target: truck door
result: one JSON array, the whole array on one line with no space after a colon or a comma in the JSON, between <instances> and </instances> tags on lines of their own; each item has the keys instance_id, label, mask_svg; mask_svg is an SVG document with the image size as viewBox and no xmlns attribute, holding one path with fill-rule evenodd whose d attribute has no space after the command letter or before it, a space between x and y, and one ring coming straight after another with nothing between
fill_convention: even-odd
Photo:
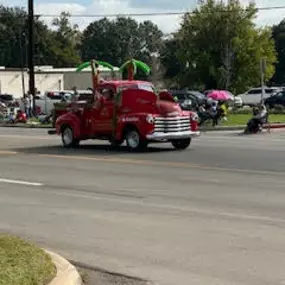
<instances>
[{"instance_id":1,"label":"truck door","mask_svg":"<svg viewBox=\"0 0 285 285\"><path fill-rule=\"evenodd\" d=\"M111 87L108 86L98 89L102 96L101 105L99 109L95 111L94 109L94 124L93 128L95 133L110 135L112 131L112 122L113 118L114 102L115 90Z\"/></svg>"}]
</instances>

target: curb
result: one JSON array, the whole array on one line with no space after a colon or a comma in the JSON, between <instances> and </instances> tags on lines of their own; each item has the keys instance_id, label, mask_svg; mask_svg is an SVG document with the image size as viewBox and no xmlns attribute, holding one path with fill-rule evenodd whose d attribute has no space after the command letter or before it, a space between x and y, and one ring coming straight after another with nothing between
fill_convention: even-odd
<instances>
[{"instance_id":1,"label":"curb","mask_svg":"<svg viewBox=\"0 0 285 285\"><path fill-rule=\"evenodd\" d=\"M61 256L57 254L50 251L44 249L45 252L50 255L51 259L56 267L57 271L56 277L47 285L83 285L82 279L81 278L76 268L71 263Z\"/></svg>"},{"instance_id":2,"label":"curb","mask_svg":"<svg viewBox=\"0 0 285 285\"><path fill-rule=\"evenodd\" d=\"M44 129L49 129L53 127L50 126L40 125L24 124L19 125L15 124L0 124L0 127L15 128L29 128Z\"/></svg>"},{"instance_id":3,"label":"curb","mask_svg":"<svg viewBox=\"0 0 285 285\"><path fill-rule=\"evenodd\" d=\"M226 131L243 130L247 126L243 125L245 126L234 126L216 127L217 128L209 127L202 127L201 126L200 131L205 132ZM27 125L5 124L0 124L0 127L15 128L25 128L44 129L53 129L53 127L52 126L38 125ZM285 128L285 123L276 123L270 125L270 129L278 129ZM268 126L265 126L264 129L268 129Z\"/></svg>"},{"instance_id":4,"label":"curb","mask_svg":"<svg viewBox=\"0 0 285 285\"><path fill-rule=\"evenodd\" d=\"M207 128L203 128L202 126L200 130L203 132L207 132L222 131L229 131L240 130L244 130L246 126L234 126L230 127L225 127ZM285 124L277 123L275 124L271 124L270 127L268 125L264 126L264 129L280 129L285 128Z\"/></svg>"}]
</instances>

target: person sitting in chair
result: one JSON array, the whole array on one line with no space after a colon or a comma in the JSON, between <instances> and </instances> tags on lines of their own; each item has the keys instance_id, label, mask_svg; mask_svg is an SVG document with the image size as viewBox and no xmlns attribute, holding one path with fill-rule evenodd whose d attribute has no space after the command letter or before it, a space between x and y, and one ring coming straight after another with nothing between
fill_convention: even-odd
<instances>
[{"instance_id":1,"label":"person sitting in chair","mask_svg":"<svg viewBox=\"0 0 285 285\"><path fill-rule=\"evenodd\" d=\"M259 131L261 131L264 124L267 122L268 116L267 110L264 104L262 104L258 107L260 108L255 108L253 111L253 116L249 121L247 125L248 130L256 130L259 128L258 132Z\"/></svg>"}]
</instances>

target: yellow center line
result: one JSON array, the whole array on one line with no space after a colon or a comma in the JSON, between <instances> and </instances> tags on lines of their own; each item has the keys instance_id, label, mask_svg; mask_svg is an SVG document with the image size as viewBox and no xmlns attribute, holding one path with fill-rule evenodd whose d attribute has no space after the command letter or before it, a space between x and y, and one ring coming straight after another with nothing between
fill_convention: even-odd
<instances>
[{"instance_id":1,"label":"yellow center line","mask_svg":"<svg viewBox=\"0 0 285 285\"><path fill-rule=\"evenodd\" d=\"M46 158L54 158L70 160L80 160L93 161L109 163L118 163L139 165L146 166L160 166L164 167L183 168L193 169L206 170L214 171L229 172L247 173L254 174L265 175L269 175L284 176L284 173L282 172L264 171L244 169L226 168L210 166L205 166L197 164L179 162L163 161L153 161L149 160L129 159L122 158L104 157L100 157L92 156L94 157L80 156L61 155L45 154L39 154L38 156Z\"/></svg>"}]
</instances>

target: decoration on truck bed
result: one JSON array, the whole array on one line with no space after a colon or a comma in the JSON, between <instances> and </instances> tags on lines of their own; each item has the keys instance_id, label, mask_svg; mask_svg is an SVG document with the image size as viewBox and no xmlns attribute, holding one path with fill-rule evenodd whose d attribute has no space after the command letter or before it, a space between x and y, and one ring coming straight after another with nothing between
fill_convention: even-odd
<instances>
[{"instance_id":1,"label":"decoration on truck bed","mask_svg":"<svg viewBox=\"0 0 285 285\"><path fill-rule=\"evenodd\" d=\"M110 64L106 62L102 61L98 61L93 59L91 60L83 63L77 67L76 72L79 72L89 67L91 67L92 77L93 88L94 92L100 82L99 66L102 66L107 68L113 71L114 69L114 67Z\"/></svg>"},{"instance_id":2,"label":"decoration on truck bed","mask_svg":"<svg viewBox=\"0 0 285 285\"><path fill-rule=\"evenodd\" d=\"M126 62L120 67L120 71L123 72L127 67L128 71L128 80L134 80L134 76L136 75L137 71L137 69L141 69L146 75L149 75L151 70L151 68L145 63L141 61L133 59L130 60Z\"/></svg>"}]
</instances>

